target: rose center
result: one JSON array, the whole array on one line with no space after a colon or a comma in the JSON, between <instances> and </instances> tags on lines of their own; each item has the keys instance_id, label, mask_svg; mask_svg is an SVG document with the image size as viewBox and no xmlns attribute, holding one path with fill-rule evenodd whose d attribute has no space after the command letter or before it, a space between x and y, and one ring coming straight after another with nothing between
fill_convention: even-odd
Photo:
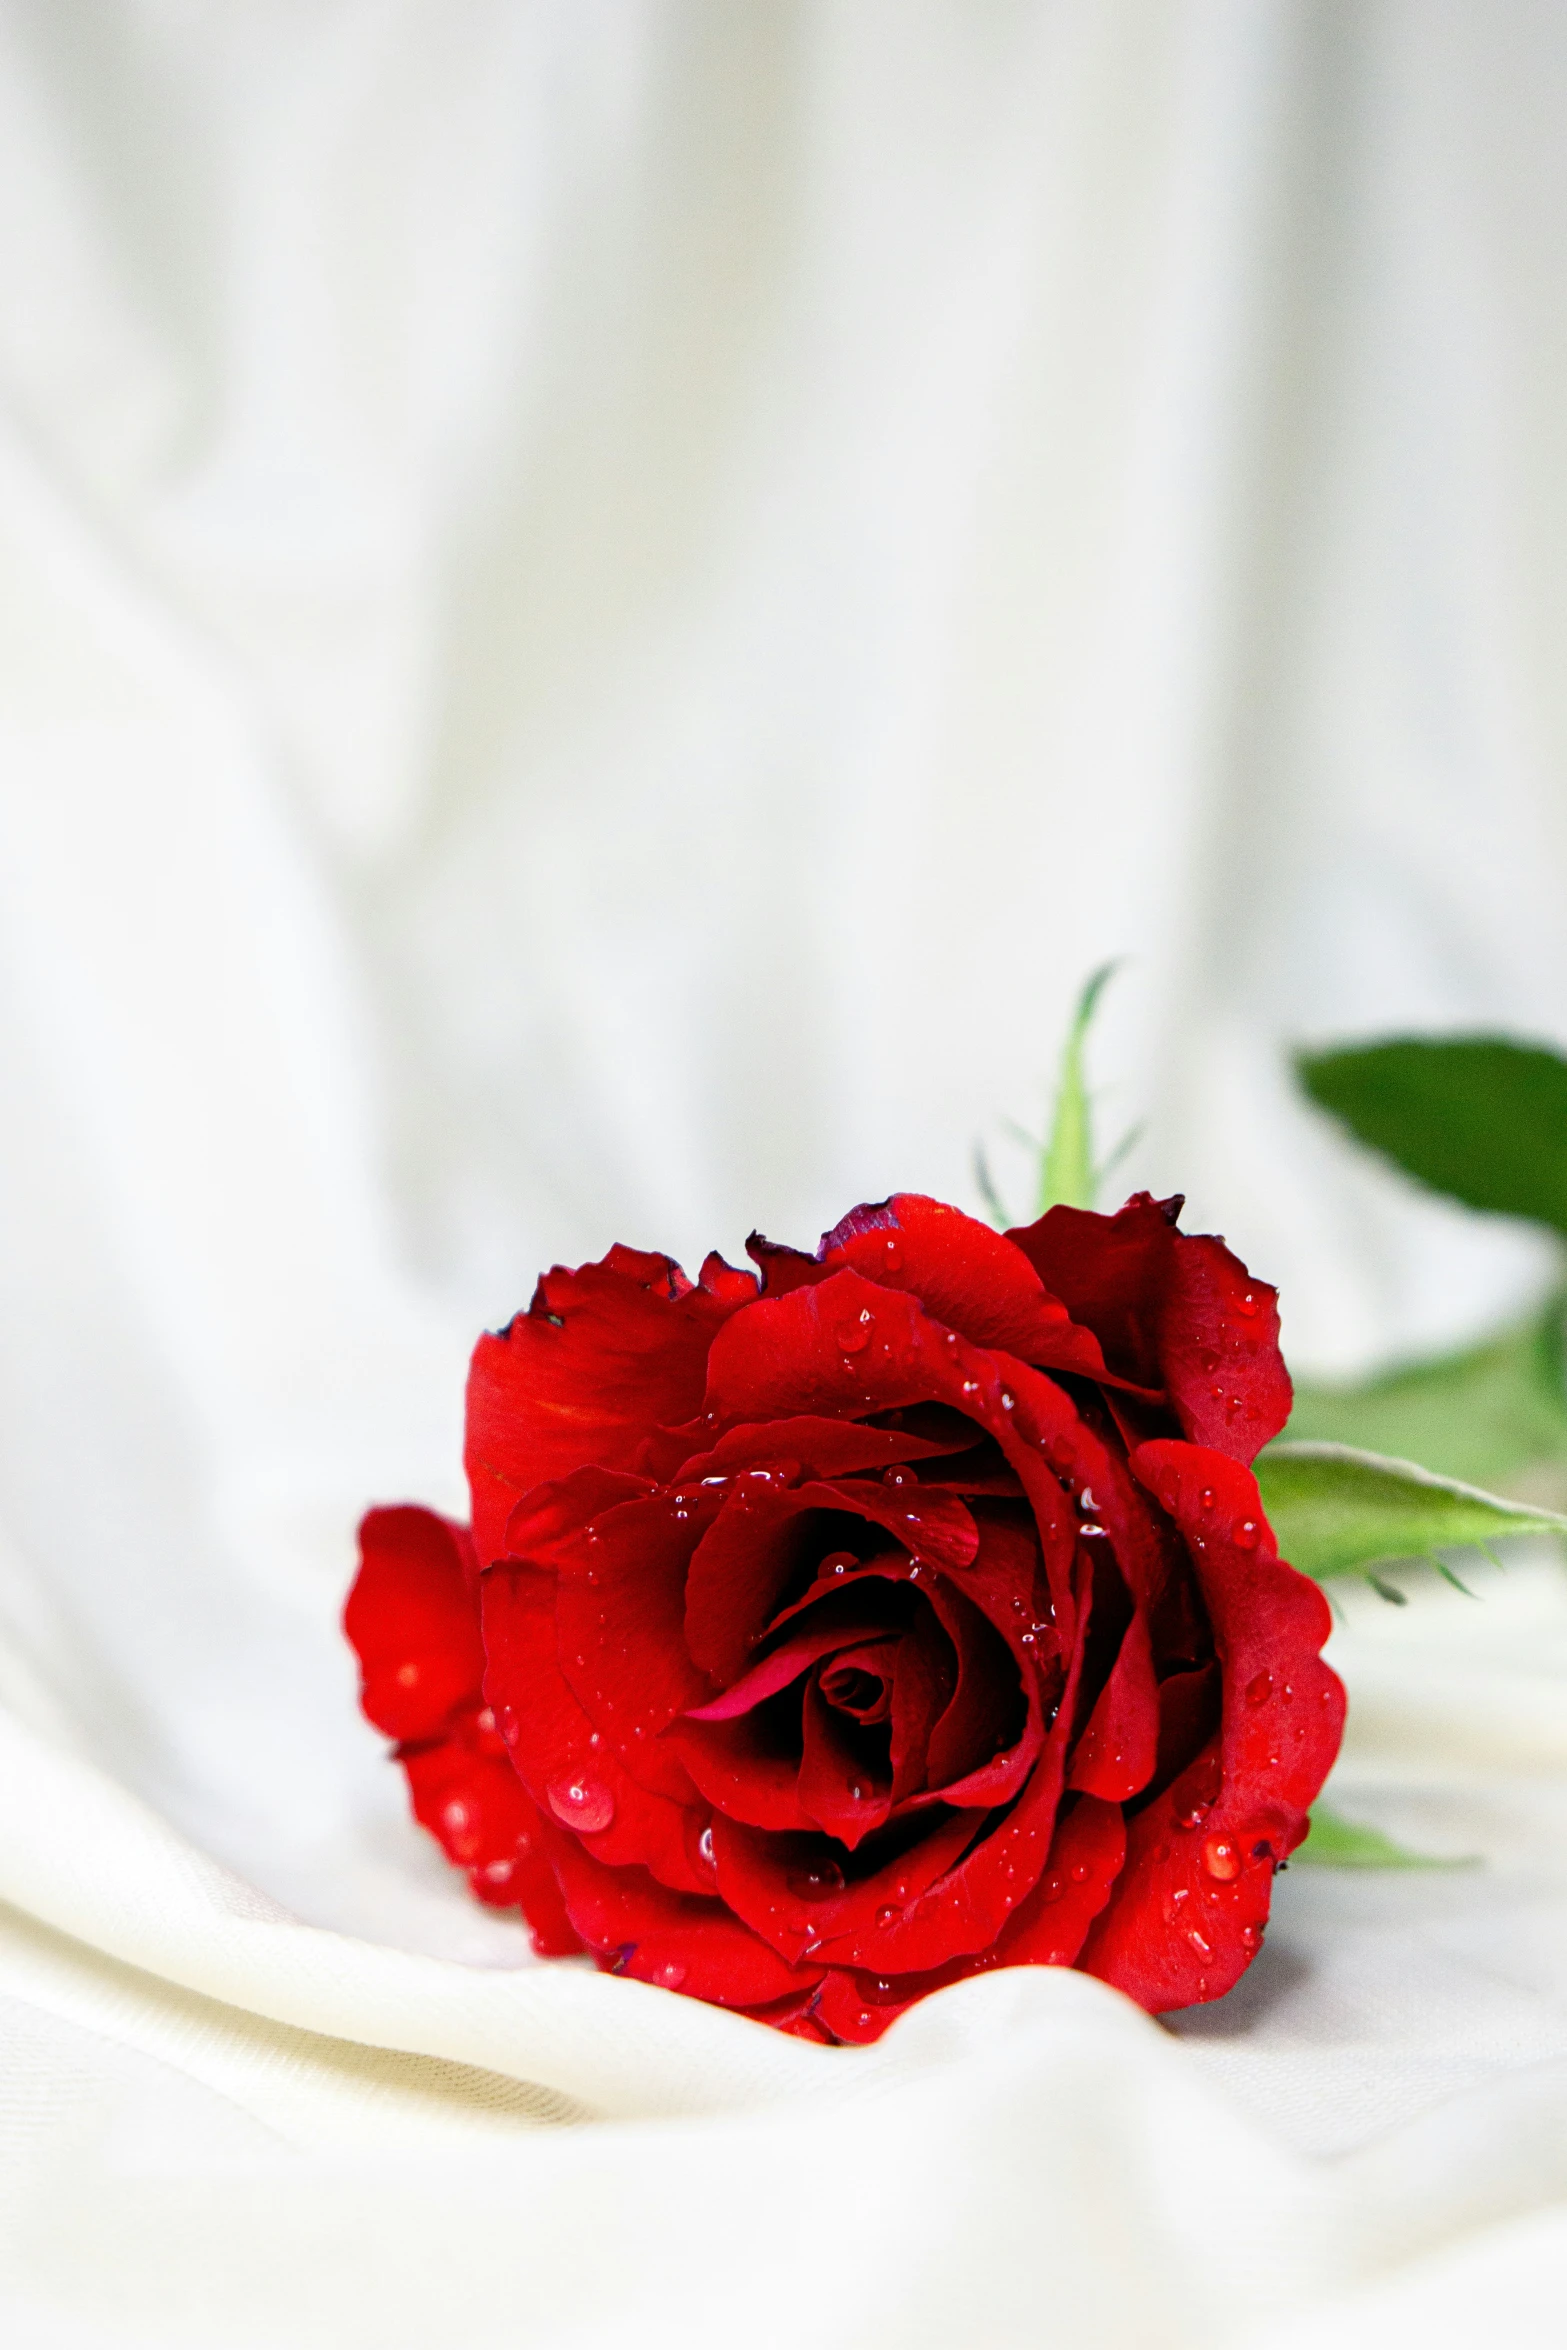
<instances>
[{"instance_id":1,"label":"rose center","mask_svg":"<svg viewBox=\"0 0 1567 2350\"><path fill-rule=\"evenodd\" d=\"M858 1664L839 1663L825 1668L820 1677L821 1694L836 1709L866 1724L886 1720L890 1714L891 1700L889 1685L881 1674Z\"/></svg>"}]
</instances>

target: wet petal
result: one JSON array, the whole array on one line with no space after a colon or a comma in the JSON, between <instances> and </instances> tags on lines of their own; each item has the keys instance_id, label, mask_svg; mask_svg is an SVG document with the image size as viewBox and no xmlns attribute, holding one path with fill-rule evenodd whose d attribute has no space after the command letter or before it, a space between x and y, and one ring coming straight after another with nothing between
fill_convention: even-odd
<instances>
[{"instance_id":1,"label":"wet petal","mask_svg":"<svg viewBox=\"0 0 1567 2350\"><path fill-rule=\"evenodd\" d=\"M1066 1207L1053 1208L1036 1223L1008 1234L1077 1321L1095 1330L1111 1368L1145 1389L1163 1388L1185 1434L1233 1458L1247 1460L1286 1423L1292 1392L1279 1350L1276 1291L1254 1279L1218 1238L1180 1234L1174 1224L1180 1200L1157 1203L1147 1193L1135 1195L1113 1217Z\"/></svg>"},{"instance_id":2,"label":"wet petal","mask_svg":"<svg viewBox=\"0 0 1567 2350\"><path fill-rule=\"evenodd\" d=\"M467 1529L424 1508L407 1506L370 1510L359 1528L361 1564L344 1611L344 1630L359 1659L362 1677L361 1704L368 1718L387 1735L400 1741L436 1737L456 1707L478 1701L484 1666L473 1550Z\"/></svg>"},{"instance_id":3,"label":"wet petal","mask_svg":"<svg viewBox=\"0 0 1567 2350\"><path fill-rule=\"evenodd\" d=\"M556 1878L538 1835L539 1815L498 1742L482 1726L489 1717L477 1711L437 1744L402 1751L400 1758L408 1781L415 1817L439 1840L449 1860L466 1870L474 1893L489 1906L521 1908L540 1956L569 1956L583 1947L567 1918Z\"/></svg>"},{"instance_id":4,"label":"wet petal","mask_svg":"<svg viewBox=\"0 0 1567 2350\"><path fill-rule=\"evenodd\" d=\"M517 1770L540 1813L574 1828L597 1857L610 1864L640 1862L675 1889L706 1890L688 1846L686 1804L644 1786L626 1770L621 1754L595 1726L564 1678L558 1659L555 1578L537 1569L503 1564L488 1571L481 1584L483 1634L488 1655L484 1692Z\"/></svg>"},{"instance_id":5,"label":"wet petal","mask_svg":"<svg viewBox=\"0 0 1567 2350\"><path fill-rule=\"evenodd\" d=\"M482 1565L499 1556L506 1522L517 1500L536 1485L588 1466L666 1476L692 1448L687 1440L667 1432L690 1419L700 1404L711 1337L745 1302L729 1278L713 1288L692 1285L672 1259L617 1247L600 1262L573 1271L557 1268L541 1279L530 1307L499 1334L485 1334L475 1349L469 1374L465 1460L473 1498L475 1543ZM738 1276L748 1296L756 1295L748 1276Z\"/></svg>"},{"instance_id":6,"label":"wet petal","mask_svg":"<svg viewBox=\"0 0 1567 2350\"><path fill-rule=\"evenodd\" d=\"M1222 1681L1222 1736L1131 1822L1126 1870L1084 1953L1083 1964L1154 2012L1219 1996L1237 1980L1256 1951L1270 1906L1272 1873L1305 1834L1308 1810L1338 1751L1344 1711L1343 1687L1318 1654L1332 1622L1319 1588L1279 1561L1251 1473L1213 1450L1162 1440L1140 1447L1131 1464L1188 1541L1211 1619Z\"/></svg>"},{"instance_id":7,"label":"wet petal","mask_svg":"<svg viewBox=\"0 0 1567 2350\"><path fill-rule=\"evenodd\" d=\"M571 1925L605 1968L727 2006L749 2008L812 1991L822 1970L791 1966L717 1899L678 1894L655 1881L643 1868L603 1866L576 1838L554 1829L546 1819L540 1829L557 1873Z\"/></svg>"}]
</instances>

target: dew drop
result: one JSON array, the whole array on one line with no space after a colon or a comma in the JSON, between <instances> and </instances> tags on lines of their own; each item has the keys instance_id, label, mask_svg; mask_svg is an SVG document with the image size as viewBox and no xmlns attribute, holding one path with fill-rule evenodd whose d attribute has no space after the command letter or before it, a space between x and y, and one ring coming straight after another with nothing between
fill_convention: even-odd
<instances>
[{"instance_id":1,"label":"dew drop","mask_svg":"<svg viewBox=\"0 0 1567 2350\"><path fill-rule=\"evenodd\" d=\"M1260 1537L1260 1528L1256 1520L1246 1518L1237 1521L1232 1530L1232 1539L1236 1546L1246 1550L1256 1547Z\"/></svg>"},{"instance_id":2,"label":"dew drop","mask_svg":"<svg viewBox=\"0 0 1567 2350\"><path fill-rule=\"evenodd\" d=\"M687 1967L677 1960L671 1959L662 1962L654 1968L649 1979L653 1984L671 1991L679 1990L687 1978Z\"/></svg>"},{"instance_id":3,"label":"dew drop","mask_svg":"<svg viewBox=\"0 0 1567 2350\"><path fill-rule=\"evenodd\" d=\"M1176 1815L1176 1824L1182 1831L1191 1832L1200 1826L1208 1815L1212 1807L1210 1802L1201 1799L1192 1801Z\"/></svg>"},{"instance_id":4,"label":"dew drop","mask_svg":"<svg viewBox=\"0 0 1567 2350\"><path fill-rule=\"evenodd\" d=\"M716 1858L713 1829L710 1823L701 1832L697 1840L697 1848L698 1856L703 1866L711 1870L716 1870Z\"/></svg>"},{"instance_id":5,"label":"dew drop","mask_svg":"<svg viewBox=\"0 0 1567 2350\"><path fill-rule=\"evenodd\" d=\"M1061 1899L1066 1889L1064 1877L1057 1873L1053 1873L1044 1879L1041 1888L1041 1901L1046 1904L1053 1904Z\"/></svg>"},{"instance_id":6,"label":"dew drop","mask_svg":"<svg viewBox=\"0 0 1567 2350\"><path fill-rule=\"evenodd\" d=\"M1236 1311L1247 1318L1255 1316L1259 1310L1259 1301L1254 1291L1246 1290L1235 1301Z\"/></svg>"},{"instance_id":7,"label":"dew drop","mask_svg":"<svg viewBox=\"0 0 1567 2350\"><path fill-rule=\"evenodd\" d=\"M1203 1867L1209 1875L1219 1882L1231 1882L1241 1873L1242 1857L1239 1847L1231 1837L1215 1833L1206 1838L1202 1847Z\"/></svg>"},{"instance_id":8,"label":"dew drop","mask_svg":"<svg viewBox=\"0 0 1567 2350\"><path fill-rule=\"evenodd\" d=\"M888 1238L885 1243L885 1261L888 1271L896 1271L901 1268L903 1261L902 1251L896 1240Z\"/></svg>"},{"instance_id":9,"label":"dew drop","mask_svg":"<svg viewBox=\"0 0 1567 2350\"><path fill-rule=\"evenodd\" d=\"M403 1664L397 1668L394 1678L398 1686L405 1688L411 1688L416 1685L420 1677L420 1666L415 1662L410 1661Z\"/></svg>"},{"instance_id":10,"label":"dew drop","mask_svg":"<svg viewBox=\"0 0 1567 2350\"><path fill-rule=\"evenodd\" d=\"M1199 1505L1204 1512L1211 1511L1216 1505L1217 1495L1212 1487L1204 1487L1199 1494Z\"/></svg>"},{"instance_id":11,"label":"dew drop","mask_svg":"<svg viewBox=\"0 0 1567 2350\"><path fill-rule=\"evenodd\" d=\"M856 1321L843 1324L837 1330L836 1337L839 1348L844 1354L853 1354L864 1350L870 1340L874 1324L874 1318L869 1308L863 1308Z\"/></svg>"},{"instance_id":12,"label":"dew drop","mask_svg":"<svg viewBox=\"0 0 1567 2350\"><path fill-rule=\"evenodd\" d=\"M1259 1707L1266 1702L1272 1693L1273 1683L1271 1673L1265 1670L1256 1674L1248 1683L1245 1690L1245 1700L1250 1707Z\"/></svg>"},{"instance_id":13,"label":"dew drop","mask_svg":"<svg viewBox=\"0 0 1567 2350\"><path fill-rule=\"evenodd\" d=\"M1071 1867L1070 1874L1073 1881L1080 1884L1087 1881L1091 1872L1087 1865L1079 1863Z\"/></svg>"},{"instance_id":14,"label":"dew drop","mask_svg":"<svg viewBox=\"0 0 1567 2350\"><path fill-rule=\"evenodd\" d=\"M829 1898L843 1891L845 1881L843 1870L829 1857L787 1874L786 1881L791 1891L804 1900Z\"/></svg>"},{"instance_id":15,"label":"dew drop","mask_svg":"<svg viewBox=\"0 0 1567 2350\"><path fill-rule=\"evenodd\" d=\"M468 1805L459 1799L453 1799L443 1806L441 1815L443 1824L450 1833L458 1836L468 1827L471 1816Z\"/></svg>"},{"instance_id":16,"label":"dew drop","mask_svg":"<svg viewBox=\"0 0 1567 2350\"><path fill-rule=\"evenodd\" d=\"M999 1393L999 1400L1001 1407L1004 1411L1011 1412L1015 1407L1015 1397L1011 1392L1004 1389Z\"/></svg>"},{"instance_id":17,"label":"dew drop","mask_svg":"<svg viewBox=\"0 0 1567 2350\"><path fill-rule=\"evenodd\" d=\"M1183 1908L1190 1897L1189 1888L1183 1886L1173 1889L1164 1902L1164 1914L1167 1922L1173 1925L1180 1921Z\"/></svg>"},{"instance_id":18,"label":"dew drop","mask_svg":"<svg viewBox=\"0 0 1567 2350\"><path fill-rule=\"evenodd\" d=\"M1241 1929L1239 1938L1244 1949L1253 1953L1262 1945L1262 1932L1257 1926L1249 1924Z\"/></svg>"},{"instance_id":19,"label":"dew drop","mask_svg":"<svg viewBox=\"0 0 1567 2350\"><path fill-rule=\"evenodd\" d=\"M1194 1926L1187 1929L1186 1939L1202 1960L1210 1959L1213 1954L1213 1945L1198 1927Z\"/></svg>"},{"instance_id":20,"label":"dew drop","mask_svg":"<svg viewBox=\"0 0 1567 2350\"><path fill-rule=\"evenodd\" d=\"M1088 1516L1097 1516L1099 1505L1090 1487L1084 1487L1078 1497L1077 1505L1081 1513Z\"/></svg>"},{"instance_id":21,"label":"dew drop","mask_svg":"<svg viewBox=\"0 0 1567 2350\"><path fill-rule=\"evenodd\" d=\"M966 1397L976 1396L979 1392L979 1383L973 1379L967 1379L962 1384L961 1392Z\"/></svg>"},{"instance_id":22,"label":"dew drop","mask_svg":"<svg viewBox=\"0 0 1567 2350\"><path fill-rule=\"evenodd\" d=\"M875 1924L884 1930L896 1923L903 1914L895 1905L884 1905L875 1912Z\"/></svg>"},{"instance_id":23,"label":"dew drop","mask_svg":"<svg viewBox=\"0 0 1567 2350\"><path fill-rule=\"evenodd\" d=\"M515 1872L516 1862L511 1859L500 1859L485 1865L481 1873L487 1883L498 1887L509 1882Z\"/></svg>"},{"instance_id":24,"label":"dew drop","mask_svg":"<svg viewBox=\"0 0 1567 2350\"><path fill-rule=\"evenodd\" d=\"M581 1833L596 1833L608 1828L615 1816L615 1798L606 1785L585 1775L571 1774L559 1776L546 1784L546 1797L550 1809L561 1823Z\"/></svg>"}]
</instances>

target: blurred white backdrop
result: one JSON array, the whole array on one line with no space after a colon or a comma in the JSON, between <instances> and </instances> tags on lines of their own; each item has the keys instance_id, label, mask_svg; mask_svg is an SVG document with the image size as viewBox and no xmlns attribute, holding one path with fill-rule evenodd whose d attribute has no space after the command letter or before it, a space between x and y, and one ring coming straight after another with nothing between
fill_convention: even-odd
<instances>
[{"instance_id":1,"label":"blurred white backdrop","mask_svg":"<svg viewBox=\"0 0 1567 2350\"><path fill-rule=\"evenodd\" d=\"M513 1959L517 1943L410 1849L397 1794L357 1721L333 1622L361 1502L412 1494L456 1506L462 1370L474 1330L524 1303L538 1267L627 1242L736 1256L751 1226L806 1244L856 1200L918 1187L970 1204L976 1138L1023 1201L998 1121L1041 1117L1063 1021L1089 968L1124 954L1093 1050L1106 1138L1147 1117L1124 1181L1177 1190L1281 1289L1296 1365L1338 1369L1484 1327L1543 1278L1535 1248L1362 1166L1290 1098L1287 1046L1399 1025L1498 1025L1567 1042L1567 12L1553 0L838 0L636 5L633 0L0 0L0 1520L11 1698L306 1914L462 1956Z\"/></svg>"}]
</instances>

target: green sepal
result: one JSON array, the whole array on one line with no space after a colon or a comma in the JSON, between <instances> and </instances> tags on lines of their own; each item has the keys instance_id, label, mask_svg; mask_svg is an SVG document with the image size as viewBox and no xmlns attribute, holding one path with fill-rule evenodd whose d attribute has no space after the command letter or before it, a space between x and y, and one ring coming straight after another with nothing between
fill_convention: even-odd
<instances>
[{"instance_id":1,"label":"green sepal","mask_svg":"<svg viewBox=\"0 0 1567 2350\"><path fill-rule=\"evenodd\" d=\"M1281 1556L1301 1571L1319 1580L1373 1569L1411 1558L1435 1562L1434 1554L1510 1536L1567 1532L1567 1516L1508 1500L1414 1465L1340 1444L1280 1441L1267 1448L1254 1464L1263 1506L1277 1536Z\"/></svg>"},{"instance_id":2,"label":"green sepal","mask_svg":"<svg viewBox=\"0 0 1567 2350\"><path fill-rule=\"evenodd\" d=\"M1095 1205L1098 1179L1093 1157L1091 1106L1084 1078L1083 1048L1100 996L1117 967L1115 961L1101 966L1085 984L1065 1042L1052 1121L1041 1162L1037 1215L1058 1204L1087 1209Z\"/></svg>"},{"instance_id":3,"label":"green sepal","mask_svg":"<svg viewBox=\"0 0 1567 2350\"><path fill-rule=\"evenodd\" d=\"M1320 1803L1312 1810L1308 1835L1291 1856L1292 1863L1345 1868L1443 1869L1473 1865L1468 1859L1442 1859L1413 1852L1378 1830L1349 1820Z\"/></svg>"}]
</instances>

